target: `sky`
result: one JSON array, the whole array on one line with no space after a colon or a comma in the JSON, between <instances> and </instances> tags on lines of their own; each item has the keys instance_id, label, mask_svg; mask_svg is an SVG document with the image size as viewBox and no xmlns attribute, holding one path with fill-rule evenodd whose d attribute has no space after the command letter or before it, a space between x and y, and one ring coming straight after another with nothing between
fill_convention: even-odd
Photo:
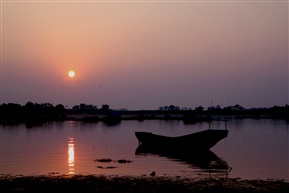
<instances>
[{"instance_id":1,"label":"sky","mask_svg":"<svg viewBox=\"0 0 289 193\"><path fill-rule=\"evenodd\" d=\"M247 108L259 107L284 106L288 103L288 1L267 0L187 1L97 1L17 0L1 0L1 78L1 88L0 103L18 103L23 105L27 102L61 104L69 108L80 103L92 104L100 107L104 103L115 109L124 108L135 110L157 109L161 106L176 105L180 107L194 108L200 105L206 108L212 105L228 106L238 104ZM75 77L70 78L67 74L69 70L75 70Z\"/></svg>"}]
</instances>

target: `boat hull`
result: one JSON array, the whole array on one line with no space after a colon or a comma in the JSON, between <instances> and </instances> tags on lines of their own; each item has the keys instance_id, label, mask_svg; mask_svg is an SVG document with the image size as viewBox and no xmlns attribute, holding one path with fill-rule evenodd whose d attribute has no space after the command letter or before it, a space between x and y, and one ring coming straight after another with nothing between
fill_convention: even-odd
<instances>
[{"instance_id":1,"label":"boat hull","mask_svg":"<svg viewBox=\"0 0 289 193\"><path fill-rule=\"evenodd\" d=\"M150 147L166 149L174 149L187 148L195 150L207 150L211 148L215 145L221 140L227 137L228 135L228 130L215 130L209 129L202 131L187 135L176 137L170 137L158 135L152 133L146 132L135 132L135 134L140 144Z\"/></svg>"}]
</instances>

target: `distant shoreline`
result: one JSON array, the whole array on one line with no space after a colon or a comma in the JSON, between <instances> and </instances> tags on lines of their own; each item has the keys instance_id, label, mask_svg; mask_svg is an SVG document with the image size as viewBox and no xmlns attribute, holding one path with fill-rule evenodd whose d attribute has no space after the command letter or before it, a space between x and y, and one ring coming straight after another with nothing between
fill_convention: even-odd
<instances>
[{"instance_id":1,"label":"distant shoreline","mask_svg":"<svg viewBox=\"0 0 289 193\"><path fill-rule=\"evenodd\" d=\"M209 108L205 110L203 107L199 106L194 109L181 109L178 107L172 105L168 107L161 107L157 110L125 110L127 109L117 110L109 109L109 105L103 105L103 107L99 109L95 108L90 105L84 105L77 109L65 109L63 105L60 104L55 106L46 103L42 104L32 103L30 102L23 106L18 104L9 103L0 105L0 124L5 125L10 125L24 123L31 126L40 124L51 121L61 121L70 120L88 122L97 122L101 121L109 125L115 125L120 124L122 120L136 120L140 121L149 120L179 120L184 122L184 124L192 124L200 122L208 122L218 120L224 120L234 118L246 118L261 119L265 118L274 119L280 119L289 120L289 105L281 106L276 106L269 108L256 108L246 109L238 105L230 106L222 108L219 106Z\"/></svg>"}]
</instances>

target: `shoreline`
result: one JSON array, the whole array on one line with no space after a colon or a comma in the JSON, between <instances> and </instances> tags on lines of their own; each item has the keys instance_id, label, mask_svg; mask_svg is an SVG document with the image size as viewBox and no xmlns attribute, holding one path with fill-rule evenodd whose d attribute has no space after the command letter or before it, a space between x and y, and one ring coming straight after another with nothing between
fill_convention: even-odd
<instances>
[{"instance_id":1,"label":"shoreline","mask_svg":"<svg viewBox=\"0 0 289 193\"><path fill-rule=\"evenodd\" d=\"M182 108L173 105L161 107L155 110L139 110L117 109L110 109L108 105L103 105L102 108L97 108L96 106L83 104L78 105L77 108L67 109L61 104L54 106L48 103L40 104L29 102L24 106L12 103L4 104L0 104L0 124L5 125L14 125L24 123L30 128L51 121L65 121L69 120L78 121L89 123L103 122L108 125L115 125L120 124L122 120L136 120L140 121L149 120L177 120L182 121L186 124L192 124L200 122L223 121L234 118L243 119L241 118L264 119L282 119L288 121L289 119L289 105L281 106L275 106L268 108L251 108L247 109L239 105L229 106L222 108L218 105L215 107L211 106L206 109L200 105L194 109L188 108Z\"/></svg>"},{"instance_id":2,"label":"shoreline","mask_svg":"<svg viewBox=\"0 0 289 193\"><path fill-rule=\"evenodd\" d=\"M220 178L216 179L212 178L193 178L165 176L160 177L158 176L121 176L115 175L111 176L99 175L55 175L38 175L34 176L10 175L0 175L0 182L1 192L80 192L97 192L101 193L116 192L122 193L138 192L142 193L151 192L186 192L204 193L217 192L222 192L267 193L285 193L289 192L289 183L282 180L277 180L273 179L267 180L258 180L260 179L251 180L236 178Z\"/></svg>"}]
</instances>

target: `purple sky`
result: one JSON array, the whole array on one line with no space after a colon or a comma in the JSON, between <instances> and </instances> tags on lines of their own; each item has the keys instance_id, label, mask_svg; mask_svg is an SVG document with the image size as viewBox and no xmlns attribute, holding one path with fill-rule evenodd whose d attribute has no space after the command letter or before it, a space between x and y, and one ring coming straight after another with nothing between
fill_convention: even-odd
<instances>
[{"instance_id":1,"label":"purple sky","mask_svg":"<svg viewBox=\"0 0 289 193\"><path fill-rule=\"evenodd\" d=\"M73 2L41 1L14 1L3 0L1 6L1 103L15 103L24 104L29 101L41 103L63 104L68 107L81 103L97 105L108 104L113 108L144 109L156 109L161 106L173 104L182 107L194 108L200 105L208 108L211 104L225 106L239 104L245 107L261 107L288 104L288 1L233 1L193 1L189 2L169 1L157 1L153 2L137 1L106 2L102 1ZM70 70L74 70L77 75L73 78L69 78L66 73Z\"/></svg>"}]
</instances>

